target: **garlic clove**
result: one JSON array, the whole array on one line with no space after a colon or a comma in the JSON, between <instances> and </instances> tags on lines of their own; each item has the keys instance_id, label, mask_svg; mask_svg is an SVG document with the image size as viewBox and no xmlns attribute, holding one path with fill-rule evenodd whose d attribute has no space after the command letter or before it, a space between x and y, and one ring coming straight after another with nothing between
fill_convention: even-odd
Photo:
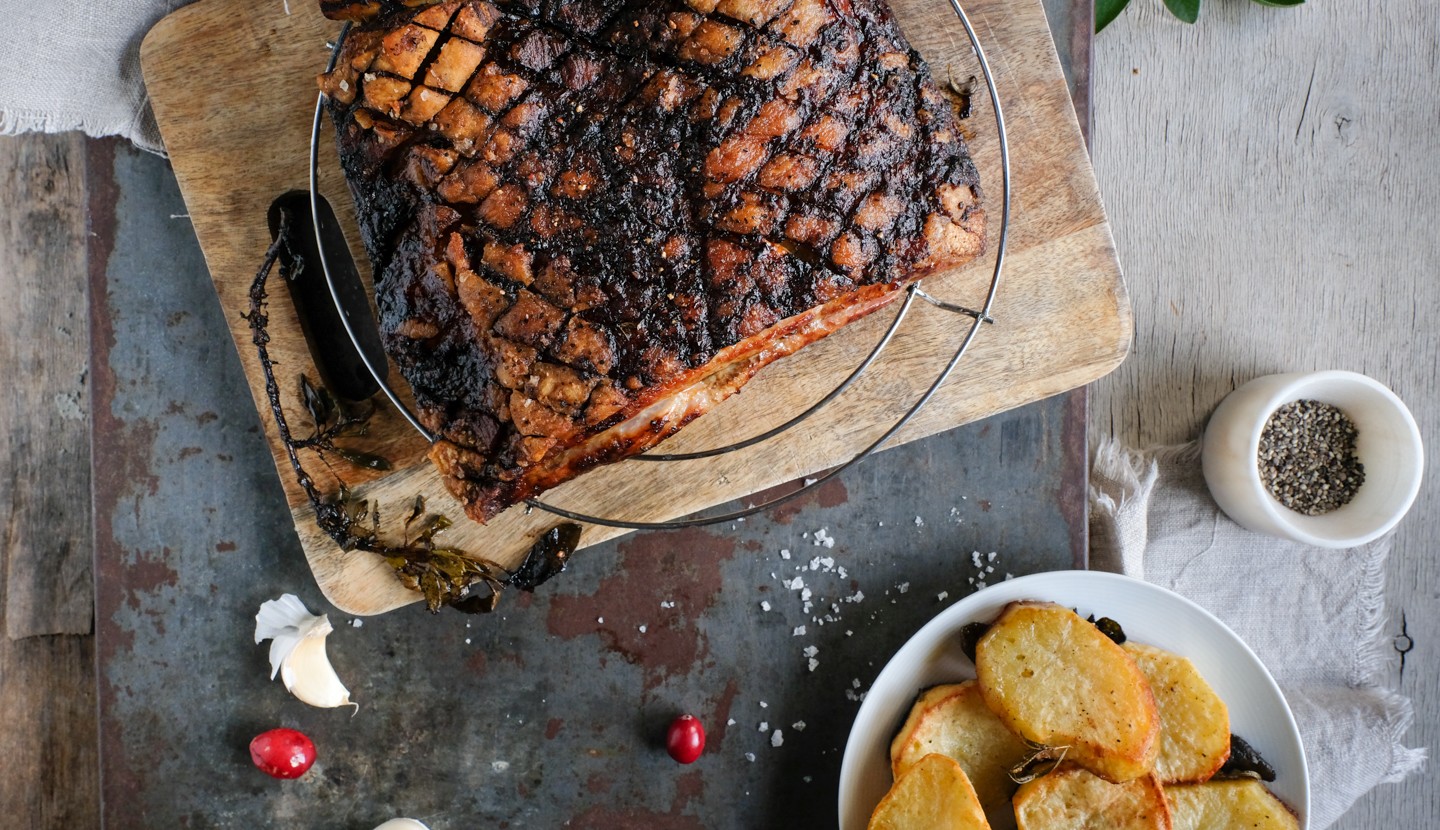
<instances>
[{"instance_id":1,"label":"garlic clove","mask_svg":"<svg viewBox=\"0 0 1440 830\"><path fill-rule=\"evenodd\" d=\"M287 689L298 699L313 706L324 708L333 708L346 705L359 707L349 699L349 692L337 676L325 650L325 638L333 630L327 620L322 617L322 625L313 627L295 646L281 664L280 676Z\"/></svg>"},{"instance_id":2,"label":"garlic clove","mask_svg":"<svg viewBox=\"0 0 1440 830\"><path fill-rule=\"evenodd\" d=\"M427 826L416 820L408 818L397 818L387 821L375 828L375 830L430 830Z\"/></svg>"},{"instance_id":3,"label":"garlic clove","mask_svg":"<svg viewBox=\"0 0 1440 830\"><path fill-rule=\"evenodd\" d=\"M312 615L301 601L291 593L263 603L256 617L255 643L272 640L269 655L272 668L271 680L278 674L288 690L303 702L319 707L358 706L349 699L349 693L334 671L325 649L325 639L334 630L325 615Z\"/></svg>"}]
</instances>

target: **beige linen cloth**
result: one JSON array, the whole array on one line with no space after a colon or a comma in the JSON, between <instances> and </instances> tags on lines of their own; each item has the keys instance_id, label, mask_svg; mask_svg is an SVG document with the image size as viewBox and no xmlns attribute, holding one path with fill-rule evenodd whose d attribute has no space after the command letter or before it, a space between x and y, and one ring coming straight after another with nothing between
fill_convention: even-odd
<instances>
[{"instance_id":1,"label":"beige linen cloth","mask_svg":"<svg viewBox=\"0 0 1440 830\"><path fill-rule=\"evenodd\" d=\"M1093 568L1135 576L1179 593L1212 612L1251 646L1279 683L1299 725L1311 777L1312 802L1311 830L1326 828L1375 785L1399 781L1424 765L1426 750L1405 748L1401 742L1413 716L1409 701L1383 686L1386 661L1395 654L1384 624L1384 567L1389 538L1348 550L1326 550L1253 533L1230 521L1210 497L1202 475L1198 443L1137 453L1108 440L1097 446L1090 489Z\"/></svg>"},{"instance_id":2,"label":"beige linen cloth","mask_svg":"<svg viewBox=\"0 0 1440 830\"><path fill-rule=\"evenodd\" d=\"M145 32L172 10L188 3L183 0L0 0L0 14L13 47L0 51L0 134L80 130L93 137L119 135L152 152L163 153L163 145L149 106L140 71L139 48ZM32 48L37 43L48 47Z\"/></svg>"}]
</instances>

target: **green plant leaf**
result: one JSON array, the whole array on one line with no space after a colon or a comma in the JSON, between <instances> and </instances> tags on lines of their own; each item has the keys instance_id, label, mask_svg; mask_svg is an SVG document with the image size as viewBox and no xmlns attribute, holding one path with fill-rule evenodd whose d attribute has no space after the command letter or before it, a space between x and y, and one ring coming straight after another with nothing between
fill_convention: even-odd
<instances>
[{"instance_id":1,"label":"green plant leaf","mask_svg":"<svg viewBox=\"0 0 1440 830\"><path fill-rule=\"evenodd\" d=\"M1200 0L1164 0L1166 6L1176 17L1184 22L1193 24L1197 21L1200 9Z\"/></svg>"},{"instance_id":2,"label":"green plant leaf","mask_svg":"<svg viewBox=\"0 0 1440 830\"><path fill-rule=\"evenodd\" d=\"M1095 0L1094 6L1095 10L1095 32L1099 33L1118 17L1131 0Z\"/></svg>"},{"instance_id":3,"label":"green plant leaf","mask_svg":"<svg viewBox=\"0 0 1440 830\"><path fill-rule=\"evenodd\" d=\"M1274 7L1291 7L1303 5L1306 0L1253 0L1259 4Z\"/></svg>"}]
</instances>

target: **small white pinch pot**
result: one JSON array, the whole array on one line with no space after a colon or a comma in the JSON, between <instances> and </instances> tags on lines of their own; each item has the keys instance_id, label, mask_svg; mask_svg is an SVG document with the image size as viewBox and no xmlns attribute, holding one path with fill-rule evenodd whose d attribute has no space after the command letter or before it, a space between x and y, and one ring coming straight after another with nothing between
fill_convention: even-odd
<instances>
[{"instance_id":1,"label":"small white pinch pot","mask_svg":"<svg viewBox=\"0 0 1440 830\"><path fill-rule=\"evenodd\" d=\"M1409 510L1419 491L1424 470L1423 448L1417 424L1407 407L1386 385L1355 372L1333 370L1307 373L1272 374L1252 380L1226 397L1211 416L1203 437L1202 462L1204 476L1213 498L1230 518L1250 530L1325 548L1348 548L1371 542L1391 530ZM1299 400L1317 400L1340 408L1357 428L1356 454L1364 467L1365 479L1351 502L1324 515L1307 516L1284 507L1263 487L1257 461L1261 433L1269 418L1278 407Z\"/></svg>"}]
</instances>

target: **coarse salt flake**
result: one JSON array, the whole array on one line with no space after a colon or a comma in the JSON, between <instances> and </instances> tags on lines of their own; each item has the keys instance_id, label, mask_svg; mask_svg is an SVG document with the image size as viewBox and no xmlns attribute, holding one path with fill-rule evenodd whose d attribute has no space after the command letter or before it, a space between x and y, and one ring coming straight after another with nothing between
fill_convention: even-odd
<instances>
[{"instance_id":1,"label":"coarse salt flake","mask_svg":"<svg viewBox=\"0 0 1440 830\"><path fill-rule=\"evenodd\" d=\"M806 727L806 723L802 720L803 721L798 721L792 724L792 729L798 732L803 731Z\"/></svg>"},{"instance_id":2,"label":"coarse salt flake","mask_svg":"<svg viewBox=\"0 0 1440 830\"><path fill-rule=\"evenodd\" d=\"M805 648L802 653L807 657L815 657L818 653L818 649L815 645L810 645Z\"/></svg>"},{"instance_id":3,"label":"coarse salt flake","mask_svg":"<svg viewBox=\"0 0 1440 830\"><path fill-rule=\"evenodd\" d=\"M777 748L783 745L784 740L782 730L777 729L771 734L770 742L772 747Z\"/></svg>"},{"instance_id":4,"label":"coarse salt flake","mask_svg":"<svg viewBox=\"0 0 1440 830\"><path fill-rule=\"evenodd\" d=\"M807 630L805 625L801 625L794 628L792 632L792 636L801 636L805 635Z\"/></svg>"},{"instance_id":5,"label":"coarse salt flake","mask_svg":"<svg viewBox=\"0 0 1440 830\"><path fill-rule=\"evenodd\" d=\"M814 672L818 665L818 659L812 657L808 659L808 671Z\"/></svg>"},{"instance_id":6,"label":"coarse salt flake","mask_svg":"<svg viewBox=\"0 0 1440 830\"><path fill-rule=\"evenodd\" d=\"M767 612L771 610L771 604L767 601L761 601L759 605L760 605L761 610Z\"/></svg>"},{"instance_id":7,"label":"coarse salt flake","mask_svg":"<svg viewBox=\"0 0 1440 830\"><path fill-rule=\"evenodd\" d=\"M941 591L937 596L937 601L944 602L949 596L948 591Z\"/></svg>"}]
</instances>

